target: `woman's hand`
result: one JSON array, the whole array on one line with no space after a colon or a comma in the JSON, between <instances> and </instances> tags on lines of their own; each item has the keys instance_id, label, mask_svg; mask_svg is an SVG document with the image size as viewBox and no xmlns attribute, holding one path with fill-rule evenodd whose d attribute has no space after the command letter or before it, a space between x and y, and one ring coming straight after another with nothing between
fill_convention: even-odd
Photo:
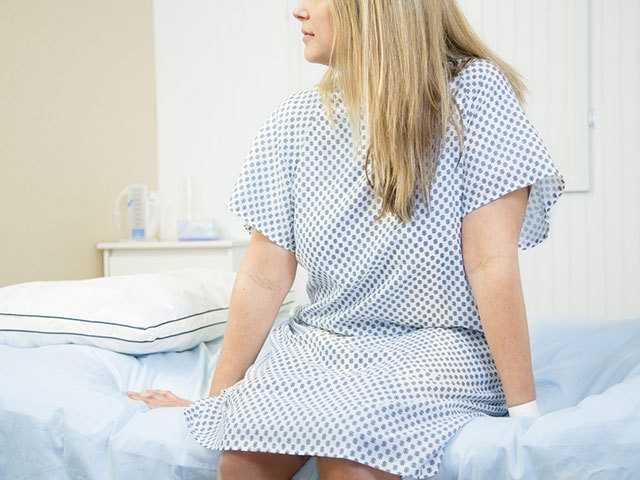
<instances>
[{"instance_id":1,"label":"woman's hand","mask_svg":"<svg viewBox=\"0 0 640 480\"><path fill-rule=\"evenodd\" d=\"M139 393L130 391L127 392L127 396L132 399L144 401L150 408L165 407L187 406L191 405L194 401L183 399L178 397L168 390L147 389Z\"/></svg>"}]
</instances>

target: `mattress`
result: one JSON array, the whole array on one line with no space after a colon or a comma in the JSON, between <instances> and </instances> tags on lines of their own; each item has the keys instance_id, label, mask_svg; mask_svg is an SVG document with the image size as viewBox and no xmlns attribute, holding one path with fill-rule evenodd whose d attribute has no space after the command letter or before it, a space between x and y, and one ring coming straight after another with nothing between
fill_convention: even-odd
<instances>
[{"instance_id":1,"label":"mattress","mask_svg":"<svg viewBox=\"0 0 640 480\"><path fill-rule=\"evenodd\" d=\"M215 477L218 453L201 446L188 436L181 407L149 409L143 402L127 398L127 390L168 389L183 398L193 399L206 397L222 339L217 339L182 352L168 352L134 356L84 345L54 345L19 349L0 344L0 479L122 479L137 478L210 480ZM584 327L548 323L533 326L531 334L534 373L541 418L480 417L466 424L447 446L439 479L484 479L488 478L523 479L574 478L620 479L637 478L640 467L640 318ZM294 480L319 479L313 457L294 475ZM287 319L285 312L275 321L274 328ZM257 358L269 350L268 338Z\"/></svg>"}]
</instances>

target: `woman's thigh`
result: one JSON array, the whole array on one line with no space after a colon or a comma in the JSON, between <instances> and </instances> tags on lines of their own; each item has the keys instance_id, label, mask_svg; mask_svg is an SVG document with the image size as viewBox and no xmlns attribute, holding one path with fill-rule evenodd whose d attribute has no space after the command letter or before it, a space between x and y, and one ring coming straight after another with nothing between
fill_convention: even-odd
<instances>
[{"instance_id":1,"label":"woman's thigh","mask_svg":"<svg viewBox=\"0 0 640 480\"><path fill-rule=\"evenodd\" d=\"M317 468L321 480L400 480L401 477L351 460L340 458L325 457L317 456L316 461Z\"/></svg>"},{"instance_id":2,"label":"woman's thigh","mask_svg":"<svg viewBox=\"0 0 640 480\"><path fill-rule=\"evenodd\" d=\"M217 475L219 480L237 480L242 479L261 480L289 480L302 466L309 458L309 456L294 455L265 452L257 452L234 450L224 450L220 452L218 460Z\"/></svg>"}]
</instances>

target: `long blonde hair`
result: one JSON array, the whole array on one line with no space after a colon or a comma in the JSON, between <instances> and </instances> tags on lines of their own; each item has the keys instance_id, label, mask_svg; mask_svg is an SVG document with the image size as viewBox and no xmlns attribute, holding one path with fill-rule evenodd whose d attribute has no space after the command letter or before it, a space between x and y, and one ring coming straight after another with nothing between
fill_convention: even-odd
<instances>
[{"instance_id":1,"label":"long blonde hair","mask_svg":"<svg viewBox=\"0 0 640 480\"><path fill-rule=\"evenodd\" d=\"M459 110L449 89L449 81L474 58L490 59L502 69L513 87L519 101L523 103L526 89L518 73L488 48L470 26L455 0L329 0L334 32L328 68L317 86L329 120L335 126L332 92L341 92L351 128L354 133L355 152L364 152L364 167L368 183L382 203L376 222L388 214L395 214L404 224L410 220L416 183L427 200L435 172L437 156L451 120L457 132L462 153L464 134L459 116ZM373 179L369 177L368 167L371 167ZM363 130L367 139L363 141Z\"/></svg>"}]
</instances>

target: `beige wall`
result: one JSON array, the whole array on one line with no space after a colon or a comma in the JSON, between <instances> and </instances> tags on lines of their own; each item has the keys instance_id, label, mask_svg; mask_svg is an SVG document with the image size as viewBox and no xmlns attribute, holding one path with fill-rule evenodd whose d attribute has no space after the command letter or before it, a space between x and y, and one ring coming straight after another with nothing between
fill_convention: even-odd
<instances>
[{"instance_id":1,"label":"beige wall","mask_svg":"<svg viewBox=\"0 0 640 480\"><path fill-rule=\"evenodd\" d=\"M157 189L157 179L152 0L101 0L3 0L0 4L0 176L0 286L27 281L90 278L102 275L101 257L95 248L97 242L117 239L117 233L111 224L112 204L118 192L129 183L140 182Z\"/></svg>"}]
</instances>

